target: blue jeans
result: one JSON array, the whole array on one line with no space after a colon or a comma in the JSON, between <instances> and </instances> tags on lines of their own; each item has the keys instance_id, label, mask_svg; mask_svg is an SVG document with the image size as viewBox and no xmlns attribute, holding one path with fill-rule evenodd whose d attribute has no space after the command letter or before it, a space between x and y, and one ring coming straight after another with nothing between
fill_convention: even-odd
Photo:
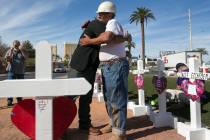
<instances>
[{"instance_id":1,"label":"blue jeans","mask_svg":"<svg viewBox=\"0 0 210 140\"><path fill-rule=\"evenodd\" d=\"M24 79L24 74L15 74L12 72L8 72L7 78L10 80L15 79ZM13 98L12 97L8 97L7 100L13 102ZM22 99L21 97L17 97L17 99L18 101Z\"/></svg>"},{"instance_id":2,"label":"blue jeans","mask_svg":"<svg viewBox=\"0 0 210 140\"><path fill-rule=\"evenodd\" d=\"M108 114L110 118L111 123L112 127L112 133L114 133L118 135L124 135L126 131L127 108L128 92L128 82L129 66L128 61L123 59L119 63L109 64L102 65L102 78L104 86L103 85L104 94L104 98Z\"/></svg>"}]
</instances>

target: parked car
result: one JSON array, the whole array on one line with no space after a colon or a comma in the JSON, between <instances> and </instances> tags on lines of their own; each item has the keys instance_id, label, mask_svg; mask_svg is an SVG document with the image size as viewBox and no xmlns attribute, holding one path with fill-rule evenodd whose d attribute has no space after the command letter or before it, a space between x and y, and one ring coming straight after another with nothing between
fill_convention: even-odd
<instances>
[{"instance_id":1,"label":"parked car","mask_svg":"<svg viewBox=\"0 0 210 140\"><path fill-rule=\"evenodd\" d=\"M67 72L65 66L61 63L57 65L56 65L53 70L54 73L66 73Z\"/></svg>"}]
</instances>

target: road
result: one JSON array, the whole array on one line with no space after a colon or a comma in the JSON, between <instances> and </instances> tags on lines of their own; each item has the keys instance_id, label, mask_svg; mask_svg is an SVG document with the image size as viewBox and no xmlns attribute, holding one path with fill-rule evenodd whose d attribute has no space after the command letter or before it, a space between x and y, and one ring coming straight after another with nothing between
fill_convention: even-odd
<instances>
[{"instance_id":1,"label":"road","mask_svg":"<svg viewBox=\"0 0 210 140\"><path fill-rule=\"evenodd\" d=\"M67 78L67 73L53 73L53 79L60 79ZM25 79L34 79L35 77L35 72L26 72L25 75ZM7 79L7 74L0 74L0 81L3 80Z\"/></svg>"}]
</instances>

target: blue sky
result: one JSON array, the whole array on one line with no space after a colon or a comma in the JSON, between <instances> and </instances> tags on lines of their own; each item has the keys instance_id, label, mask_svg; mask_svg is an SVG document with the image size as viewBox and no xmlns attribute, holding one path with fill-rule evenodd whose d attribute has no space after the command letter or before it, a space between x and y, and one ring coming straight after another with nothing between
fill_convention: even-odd
<instances>
[{"instance_id":1,"label":"blue sky","mask_svg":"<svg viewBox=\"0 0 210 140\"><path fill-rule=\"evenodd\" d=\"M127 30L133 35L133 40L136 44L137 48L133 49L132 53L137 56L140 51L141 41L140 30L140 25L130 24L129 19L132 12L138 7L144 6L152 10L156 19L155 21L149 21L145 29L146 39L146 56L155 57L159 55L159 51L178 51L187 50L189 45L188 14L188 10L190 7L192 14L192 38L193 48L206 48L210 52L210 0L112 0L117 6L117 18L126 30ZM58 51L61 56L63 55L63 43L66 42L77 43L80 35L82 31L80 27L83 22L89 19L93 19L96 15L96 11L98 6L102 0L0 0L0 36L2 36L3 41L9 44L15 39L24 40L30 40L34 45L41 40L45 40L58 45ZM205 61L209 61L210 57L205 55Z\"/></svg>"}]
</instances>

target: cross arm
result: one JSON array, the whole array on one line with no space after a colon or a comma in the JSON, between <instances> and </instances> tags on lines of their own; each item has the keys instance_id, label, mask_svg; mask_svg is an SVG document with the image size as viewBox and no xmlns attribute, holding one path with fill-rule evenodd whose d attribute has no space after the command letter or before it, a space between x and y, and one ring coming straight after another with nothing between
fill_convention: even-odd
<instances>
[{"instance_id":1,"label":"cross arm","mask_svg":"<svg viewBox=\"0 0 210 140\"><path fill-rule=\"evenodd\" d=\"M55 96L74 95L84 95L91 89L91 85L83 78L73 78L69 79L34 79L14 80L5 80L0 82L0 97L27 97L46 96Z\"/></svg>"}]
</instances>

